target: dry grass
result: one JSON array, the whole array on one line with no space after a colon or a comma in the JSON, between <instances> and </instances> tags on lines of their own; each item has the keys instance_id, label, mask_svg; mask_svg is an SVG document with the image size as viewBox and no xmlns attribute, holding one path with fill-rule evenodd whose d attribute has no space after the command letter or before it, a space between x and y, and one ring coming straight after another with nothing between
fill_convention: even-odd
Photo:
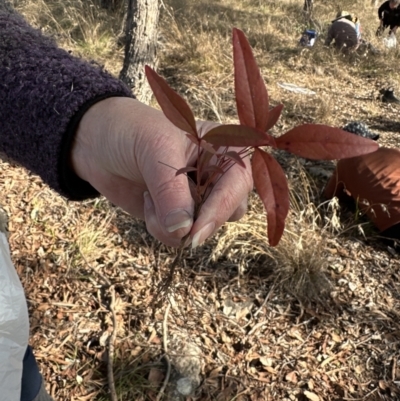
<instances>
[{"instance_id":1,"label":"dry grass","mask_svg":"<svg viewBox=\"0 0 400 401\"><path fill-rule=\"evenodd\" d=\"M110 11L101 6L101 0L53 0L49 1L45 0L32 1L28 0L13 0L14 6L19 11L27 18L32 25L41 29L47 34L55 38L60 45L77 55L88 59L92 59L103 65L112 73L118 75L122 61L123 53L124 21L125 12L122 1L119 7Z\"/></svg>"},{"instance_id":2,"label":"dry grass","mask_svg":"<svg viewBox=\"0 0 400 401\"><path fill-rule=\"evenodd\" d=\"M187 343L199 350L194 362L203 380L192 400L246 401L269 400L389 400L400 399L399 311L400 307L399 260L373 239L374 233L367 223L321 199L321 189L335 165L294 159L282 153L277 155L290 180L292 208L280 247L272 249L267 246L265 218L259 200L252 194L247 215L239 222L224 226L217 235L196 251L188 251L175 279L170 298L168 349L177 371ZM55 399L62 401L109 400L106 375L106 342L113 327L106 288L100 275L106 275L116 287L118 327L114 369L120 401L155 400L165 372L162 338L166 304L154 312L150 307L155 289L166 274L175 253L150 238L142 223L111 207L104 199L79 204L65 201L21 168L0 163L0 201L10 215L10 239L14 262L26 288L31 313L32 341L42 371ZM369 0L315 1L314 22L307 22L302 12L302 0L265 1L257 0L167 0L162 8L160 31L159 70L195 109L196 116L225 122L236 121L232 71L231 32L233 25L246 31L268 86L272 104L285 103L284 114L273 131L277 136L296 124L309 121L341 125L351 119L363 120L381 135L383 145L398 147L398 108L376 101L380 88L391 85L400 90L397 68L399 51L385 51L375 37L376 17ZM123 53L123 6L113 11L102 9L100 0L14 0L17 7L31 23L53 36L67 50L105 65L116 76L121 68ZM359 13L366 37L383 51L383 55L345 58L322 45L327 27L339 8ZM296 46L303 30L316 24L322 37L312 50ZM316 91L315 97L286 91L277 84L285 81ZM173 386L164 399L173 400ZM369 244L360 233L360 227L369 239ZM172 382L176 381L180 372L174 372Z\"/></svg>"}]
</instances>

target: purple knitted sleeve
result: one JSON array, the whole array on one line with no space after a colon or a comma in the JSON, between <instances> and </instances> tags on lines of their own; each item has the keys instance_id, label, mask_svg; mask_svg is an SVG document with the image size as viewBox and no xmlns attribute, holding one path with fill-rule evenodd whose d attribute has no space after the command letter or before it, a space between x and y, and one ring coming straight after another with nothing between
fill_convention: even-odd
<instances>
[{"instance_id":1,"label":"purple knitted sleeve","mask_svg":"<svg viewBox=\"0 0 400 401\"><path fill-rule=\"evenodd\" d=\"M88 183L80 179L69 167L70 151L76 129L83 114L95 103L106 98L114 96L132 97L130 90L120 81L114 78L99 67L72 56L67 52L57 47L54 42L31 27L17 13L9 12L0 6L0 151L38 175L49 185L61 194L73 200L79 200L98 195L97 191Z\"/></svg>"}]
</instances>

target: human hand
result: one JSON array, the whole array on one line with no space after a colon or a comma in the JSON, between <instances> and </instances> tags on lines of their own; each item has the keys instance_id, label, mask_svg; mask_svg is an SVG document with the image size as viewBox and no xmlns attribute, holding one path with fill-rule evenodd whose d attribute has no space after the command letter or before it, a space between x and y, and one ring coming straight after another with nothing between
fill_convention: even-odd
<instances>
[{"instance_id":1,"label":"human hand","mask_svg":"<svg viewBox=\"0 0 400 401\"><path fill-rule=\"evenodd\" d=\"M382 35L383 31L384 30L382 25L380 25L377 30L376 32L376 36L378 37Z\"/></svg>"},{"instance_id":2,"label":"human hand","mask_svg":"<svg viewBox=\"0 0 400 401\"><path fill-rule=\"evenodd\" d=\"M144 219L149 233L167 245L178 246L182 238L190 233L193 248L199 245L207 238L217 231L223 223L240 219L246 211L248 193L252 190L253 182L248 161L245 168L235 165L216 183L209 197L202 207L197 219L193 222L194 202L191 196L187 177L183 174L176 176L176 169L195 165L198 148L159 111L130 98L114 97L98 102L86 112L79 125L71 155L72 166L77 175L88 182L113 203L122 208L133 216ZM216 124L208 122L199 122L199 130L202 135Z\"/></svg>"}]
</instances>

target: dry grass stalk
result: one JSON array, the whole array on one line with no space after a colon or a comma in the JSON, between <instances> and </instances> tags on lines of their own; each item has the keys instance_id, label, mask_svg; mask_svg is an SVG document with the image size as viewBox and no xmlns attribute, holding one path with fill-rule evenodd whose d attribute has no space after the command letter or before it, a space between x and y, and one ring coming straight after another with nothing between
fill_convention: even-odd
<instances>
[{"instance_id":1,"label":"dry grass stalk","mask_svg":"<svg viewBox=\"0 0 400 401\"><path fill-rule=\"evenodd\" d=\"M165 353L164 357L167 363L167 369L162 387L161 387L157 396L156 401L160 401L164 395L164 393L167 387L169 381L171 370L171 364L168 355L168 317L171 305L172 304L168 303L165 312L163 323L163 343L164 353Z\"/></svg>"},{"instance_id":2,"label":"dry grass stalk","mask_svg":"<svg viewBox=\"0 0 400 401\"><path fill-rule=\"evenodd\" d=\"M115 342L117 334L117 320L115 308L115 289L112 285L109 289L110 295L110 299L111 299L109 307L112 315L113 327L112 332L109 338L108 345L108 352L107 373L108 381L110 392L111 401L118 401L118 397L116 392L115 385L114 371L113 367Z\"/></svg>"}]
</instances>

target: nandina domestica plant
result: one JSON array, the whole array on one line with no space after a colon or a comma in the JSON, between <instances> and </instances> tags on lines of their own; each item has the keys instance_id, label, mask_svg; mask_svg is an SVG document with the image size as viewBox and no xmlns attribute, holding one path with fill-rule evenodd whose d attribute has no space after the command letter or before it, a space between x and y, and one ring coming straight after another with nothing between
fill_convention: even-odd
<instances>
[{"instance_id":1,"label":"nandina domestica plant","mask_svg":"<svg viewBox=\"0 0 400 401\"><path fill-rule=\"evenodd\" d=\"M277 139L268 133L278 120L283 108L281 104L270 110L268 93L251 48L243 32L235 28L233 32L233 50L235 93L237 109L240 124L220 125L210 130L202 138L198 133L194 116L186 101L168 86L167 82L148 66L146 66L146 77L161 108L168 119L185 133L189 140L198 146L197 166L182 166L175 174L187 174L196 206L194 218L196 218L214 183L236 162L246 169L243 159L252 153L251 165L254 184L266 210L269 243L272 247L277 245L283 233L289 208L289 190L285 174L280 165L263 147L281 149L302 157L317 160L326 160L339 159L357 156L375 151L379 147L375 142L341 130L341 129L319 124L303 124L292 129ZM239 152L231 148L240 148Z\"/></svg>"}]
</instances>

